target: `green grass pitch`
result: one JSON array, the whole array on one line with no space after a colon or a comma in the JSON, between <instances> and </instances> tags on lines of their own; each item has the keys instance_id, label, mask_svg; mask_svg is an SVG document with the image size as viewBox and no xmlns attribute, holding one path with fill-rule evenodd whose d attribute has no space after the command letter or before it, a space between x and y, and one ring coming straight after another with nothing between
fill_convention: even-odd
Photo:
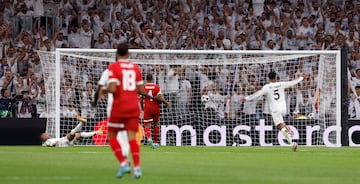
<instances>
[{"instance_id":1,"label":"green grass pitch","mask_svg":"<svg viewBox=\"0 0 360 184\"><path fill-rule=\"evenodd\" d=\"M131 175L126 175L120 179L114 178L119 165L109 147L77 147L55 148L36 146L0 146L0 184L62 184L66 183L79 184L145 183L154 184L212 184L239 183L294 184L301 183L312 184L333 184L338 183L345 184L360 184L360 148L343 147L339 148L311 147L301 147L297 153L291 152L290 147L179 147L169 146L154 150L145 146L141 146L141 160L143 176L140 180L131 179Z\"/></svg>"}]
</instances>

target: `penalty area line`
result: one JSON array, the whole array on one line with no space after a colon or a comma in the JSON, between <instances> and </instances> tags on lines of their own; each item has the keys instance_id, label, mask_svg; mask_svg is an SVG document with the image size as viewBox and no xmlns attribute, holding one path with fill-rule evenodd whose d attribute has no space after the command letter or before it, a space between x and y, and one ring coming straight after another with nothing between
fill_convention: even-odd
<instances>
[{"instance_id":1,"label":"penalty area line","mask_svg":"<svg viewBox=\"0 0 360 184\"><path fill-rule=\"evenodd\" d=\"M31 180L38 181L40 180L45 181L49 180L51 181L55 180L68 181L78 180L80 179L79 177L69 176L39 176L35 177L19 176L8 176L4 178L5 180L10 181L27 180Z\"/></svg>"}]
</instances>

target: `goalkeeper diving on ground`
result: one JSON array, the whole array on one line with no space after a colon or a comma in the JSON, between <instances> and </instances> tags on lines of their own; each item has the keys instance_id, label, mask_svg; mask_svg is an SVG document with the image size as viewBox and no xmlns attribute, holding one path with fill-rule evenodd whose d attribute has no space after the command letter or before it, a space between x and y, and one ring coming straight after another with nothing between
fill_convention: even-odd
<instances>
[{"instance_id":1,"label":"goalkeeper diving on ground","mask_svg":"<svg viewBox=\"0 0 360 184\"><path fill-rule=\"evenodd\" d=\"M85 138L94 136L95 135L102 135L104 127L100 127L97 131L87 132L80 132L82 126L86 123L86 119L82 118L79 114L76 118L79 123L78 124L75 128L70 131L66 136L58 138L51 138L49 134L45 133L41 134L40 138L42 141L42 146L55 147L67 147L75 145L81 138Z\"/></svg>"}]
</instances>

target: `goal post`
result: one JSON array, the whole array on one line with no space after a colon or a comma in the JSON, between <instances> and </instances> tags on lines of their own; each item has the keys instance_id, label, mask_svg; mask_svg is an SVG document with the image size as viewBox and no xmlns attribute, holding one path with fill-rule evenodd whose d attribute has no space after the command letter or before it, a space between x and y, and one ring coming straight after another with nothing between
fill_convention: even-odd
<instances>
[{"instance_id":1,"label":"goal post","mask_svg":"<svg viewBox=\"0 0 360 184\"><path fill-rule=\"evenodd\" d=\"M239 102L241 96L250 94L258 90L268 82L267 75L270 70L276 71L281 82L298 78L301 73L307 73L309 78L286 91L287 107L288 111L284 119L286 124L290 125L295 131L294 139L301 145L312 146L316 145L333 146L341 146L341 51L286 51L246 50L242 51L228 50L162 50L130 49L131 56L129 60L140 65L144 79L146 74L154 74L155 83L159 84L165 97L174 105L169 109L161 106L160 133L160 145L219 146L256 146L287 145L284 138L273 125L266 102L261 98L248 103ZM53 52L38 52L40 56L45 80L47 105L47 132L54 137L61 137L70 131L77 123L74 115L74 109L90 121L85 126L83 131L91 131L106 123L106 97L100 100L99 107L91 108L89 103L93 97L97 82L102 72L111 63L115 61L115 49L65 49L61 48ZM100 145L107 144L105 135L83 140L81 145Z\"/></svg>"}]
</instances>

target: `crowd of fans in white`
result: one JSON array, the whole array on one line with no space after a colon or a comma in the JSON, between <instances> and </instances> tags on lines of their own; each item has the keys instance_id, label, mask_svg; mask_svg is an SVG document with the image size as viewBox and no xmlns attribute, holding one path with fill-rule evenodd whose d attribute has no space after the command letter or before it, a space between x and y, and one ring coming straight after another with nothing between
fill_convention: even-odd
<instances>
[{"instance_id":1,"label":"crowd of fans in white","mask_svg":"<svg viewBox=\"0 0 360 184\"><path fill-rule=\"evenodd\" d=\"M16 117L36 117L45 115L45 89L39 55L34 50L53 51L57 48L93 48L106 49L115 48L118 43L126 42L134 49L174 49L217 50L335 50L343 48L348 49L349 87L349 119L360 119L360 60L359 37L360 1L340 0L171 0L0 0L0 56L1 60L0 69L1 109L5 108L10 100L13 105L17 95L23 95L16 102ZM250 94L259 89L266 82L265 75L269 69L277 69L265 67L262 73L252 72L250 67L246 76L237 76L231 75L234 71L228 68L223 69L212 66L205 66L197 71L200 78L200 92L196 95L204 95L219 90L219 94L226 97L223 101L225 110L231 106L233 113L225 114L231 118L240 118L241 114L254 114L259 105L258 101L242 105L234 99L232 105L227 102L232 96ZM81 60L79 65L83 73L87 73L86 81L80 84L78 74L70 69L63 72L62 93L63 116L73 117L80 109L84 117L91 117L94 113L89 103L93 96L97 81L101 71L95 72L92 62ZM279 77L283 80L293 79L299 73L307 72L312 77L303 85L289 90L289 113L306 109L306 116L314 111L315 89L314 85L317 73L317 65L305 59L285 66L294 73ZM171 67L158 67L152 71L163 68L168 74L167 84L158 82L166 93L180 93L185 99L180 100L178 106L183 109L193 105L191 94L195 94L192 88L193 81L187 76L182 75L188 68L181 66ZM246 85L240 84L232 85L231 92L227 92L225 88L226 81L235 80L236 77L246 79ZM53 10L56 16L43 18ZM75 95L79 98L80 103L74 100ZM210 77L209 71L217 71ZM213 78L218 82L208 83Z\"/></svg>"}]
</instances>

